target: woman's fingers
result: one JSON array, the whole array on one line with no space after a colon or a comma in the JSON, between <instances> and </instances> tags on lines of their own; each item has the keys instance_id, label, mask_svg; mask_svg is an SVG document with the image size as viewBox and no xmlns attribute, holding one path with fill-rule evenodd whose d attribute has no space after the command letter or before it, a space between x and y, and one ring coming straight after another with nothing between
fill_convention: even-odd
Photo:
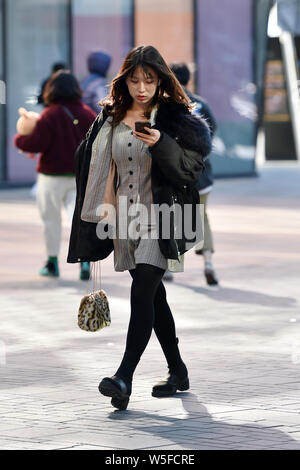
<instances>
[{"instance_id":1,"label":"woman's fingers","mask_svg":"<svg viewBox=\"0 0 300 470\"><path fill-rule=\"evenodd\" d=\"M134 135L138 137L147 137L148 135L148 137L152 134L148 133L146 134L141 132L133 131L133 135Z\"/></svg>"},{"instance_id":2,"label":"woman's fingers","mask_svg":"<svg viewBox=\"0 0 300 470\"><path fill-rule=\"evenodd\" d=\"M140 140L145 141L150 141L148 140L152 138L151 137L150 134L146 134L138 132L133 131L133 135Z\"/></svg>"},{"instance_id":3,"label":"woman's fingers","mask_svg":"<svg viewBox=\"0 0 300 470\"><path fill-rule=\"evenodd\" d=\"M150 146L155 144L159 139L160 137L160 133L159 131L155 129L151 129L147 128L147 132L148 131L150 132L146 134L144 133L133 131L133 135L138 139Z\"/></svg>"}]
</instances>

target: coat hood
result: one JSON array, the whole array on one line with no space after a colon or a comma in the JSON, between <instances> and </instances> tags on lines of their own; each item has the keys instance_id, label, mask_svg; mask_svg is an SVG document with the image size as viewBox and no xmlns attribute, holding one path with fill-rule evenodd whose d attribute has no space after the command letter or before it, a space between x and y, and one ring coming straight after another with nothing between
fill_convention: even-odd
<instances>
[{"instance_id":1,"label":"coat hood","mask_svg":"<svg viewBox=\"0 0 300 470\"><path fill-rule=\"evenodd\" d=\"M112 56L107 53L100 51L94 51L89 54L88 59L88 69L91 74L97 74L104 77L106 76L111 62L111 57Z\"/></svg>"}]
</instances>

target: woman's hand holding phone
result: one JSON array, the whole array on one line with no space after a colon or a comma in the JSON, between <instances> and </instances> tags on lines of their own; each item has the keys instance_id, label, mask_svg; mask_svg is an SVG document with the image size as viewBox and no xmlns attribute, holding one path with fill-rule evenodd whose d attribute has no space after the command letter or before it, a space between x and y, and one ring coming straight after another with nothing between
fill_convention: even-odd
<instances>
[{"instance_id":1,"label":"woman's hand holding phone","mask_svg":"<svg viewBox=\"0 0 300 470\"><path fill-rule=\"evenodd\" d=\"M133 135L138 139L145 143L149 147L151 147L159 140L160 136L160 131L156 129L151 129L149 126L150 122L141 123L143 122L136 122L135 125L135 130L133 131Z\"/></svg>"}]
</instances>

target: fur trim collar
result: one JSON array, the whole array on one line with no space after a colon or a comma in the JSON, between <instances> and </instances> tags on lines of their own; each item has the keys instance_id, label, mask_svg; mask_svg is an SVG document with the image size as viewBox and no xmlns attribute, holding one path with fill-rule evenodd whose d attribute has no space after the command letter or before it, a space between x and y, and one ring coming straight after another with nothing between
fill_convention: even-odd
<instances>
[{"instance_id":1,"label":"fur trim collar","mask_svg":"<svg viewBox=\"0 0 300 470\"><path fill-rule=\"evenodd\" d=\"M182 147L187 149L197 151L204 157L211 152L211 139L209 127L205 120L199 116L193 115L185 105L164 100L160 103L156 117L156 123L155 127L167 133L170 137L175 138Z\"/></svg>"}]
</instances>

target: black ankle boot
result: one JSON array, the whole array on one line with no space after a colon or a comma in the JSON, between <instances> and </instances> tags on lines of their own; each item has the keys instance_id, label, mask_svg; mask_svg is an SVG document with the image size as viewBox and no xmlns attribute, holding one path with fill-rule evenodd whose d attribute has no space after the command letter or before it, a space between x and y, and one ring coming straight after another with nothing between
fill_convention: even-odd
<instances>
[{"instance_id":1,"label":"black ankle boot","mask_svg":"<svg viewBox=\"0 0 300 470\"><path fill-rule=\"evenodd\" d=\"M105 396L112 397L111 404L116 408L120 410L126 410L129 402L129 398L131 394L131 384L126 384L124 380L116 376L109 377L105 377L100 383L98 388L100 393Z\"/></svg>"},{"instance_id":2,"label":"black ankle boot","mask_svg":"<svg viewBox=\"0 0 300 470\"><path fill-rule=\"evenodd\" d=\"M170 372L166 380L160 382L155 385L152 390L152 397L166 397L173 396L177 391L177 390L181 391L185 391L189 389L189 379L187 374L185 378L180 378L175 374Z\"/></svg>"}]
</instances>

